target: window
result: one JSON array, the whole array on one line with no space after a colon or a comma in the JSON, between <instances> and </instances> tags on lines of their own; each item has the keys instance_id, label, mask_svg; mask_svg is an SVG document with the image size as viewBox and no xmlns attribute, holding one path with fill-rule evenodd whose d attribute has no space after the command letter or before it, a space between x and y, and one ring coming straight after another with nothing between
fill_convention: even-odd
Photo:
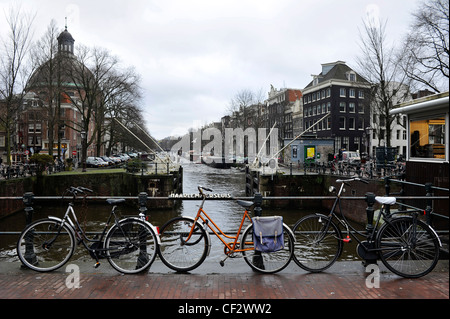
<instances>
[{"instance_id":1,"label":"window","mask_svg":"<svg viewBox=\"0 0 450 319\"><path fill-rule=\"evenodd\" d=\"M340 102L339 109L340 112L345 112L346 110L346 103L344 102Z\"/></svg>"},{"instance_id":2,"label":"window","mask_svg":"<svg viewBox=\"0 0 450 319\"><path fill-rule=\"evenodd\" d=\"M346 97L346 89L344 88L340 88L340 97Z\"/></svg>"},{"instance_id":3,"label":"window","mask_svg":"<svg viewBox=\"0 0 450 319\"><path fill-rule=\"evenodd\" d=\"M351 113L355 113L355 103L349 103L349 112Z\"/></svg>"},{"instance_id":4,"label":"window","mask_svg":"<svg viewBox=\"0 0 450 319\"><path fill-rule=\"evenodd\" d=\"M424 158L445 159L445 117L436 117L436 118L420 120L410 120L410 132L411 136L410 143L410 156Z\"/></svg>"},{"instance_id":5,"label":"window","mask_svg":"<svg viewBox=\"0 0 450 319\"><path fill-rule=\"evenodd\" d=\"M344 117L339 117L339 129L341 130L345 130L346 128L346 118Z\"/></svg>"},{"instance_id":6,"label":"window","mask_svg":"<svg viewBox=\"0 0 450 319\"><path fill-rule=\"evenodd\" d=\"M331 96L331 90L332 89L328 88L326 90L326 96L327 98Z\"/></svg>"},{"instance_id":7,"label":"window","mask_svg":"<svg viewBox=\"0 0 450 319\"><path fill-rule=\"evenodd\" d=\"M349 117L349 130L355 130L355 118L351 117L350 119Z\"/></svg>"},{"instance_id":8,"label":"window","mask_svg":"<svg viewBox=\"0 0 450 319\"><path fill-rule=\"evenodd\" d=\"M359 99L364 99L364 91L358 91L358 95Z\"/></svg>"},{"instance_id":9,"label":"window","mask_svg":"<svg viewBox=\"0 0 450 319\"><path fill-rule=\"evenodd\" d=\"M28 143L29 147L31 145L36 146L40 146L42 141L41 138L41 136L35 135L29 135L28 138Z\"/></svg>"},{"instance_id":10,"label":"window","mask_svg":"<svg viewBox=\"0 0 450 319\"><path fill-rule=\"evenodd\" d=\"M350 89L349 92L349 97L351 98L355 98L356 97L355 93L355 89Z\"/></svg>"},{"instance_id":11,"label":"window","mask_svg":"<svg viewBox=\"0 0 450 319\"><path fill-rule=\"evenodd\" d=\"M364 130L364 118L359 118L358 123L358 130Z\"/></svg>"},{"instance_id":12,"label":"window","mask_svg":"<svg viewBox=\"0 0 450 319\"><path fill-rule=\"evenodd\" d=\"M364 104L360 103L357 104L358 113L363 114L364 114Z\"/></svg>"},{"instance_id":13,"label":"window","mask_svg":"<svg viewBox=\"0 0 450 319\"><path fill-rule=\"evenodd\" d=\"M327 112L330 112L331 110L331 102L328 102L327 105Z\"/></svg>"},{"instance_id":14,"label":"window","mask_svg":"<svg viewBox=\"0 0 450 319\"><path fill-rule=\"evenodd\" d=\"M41 123L30 123L28 126L28 132L31 133L41 133Z\"/></svg>"}]
</instances>

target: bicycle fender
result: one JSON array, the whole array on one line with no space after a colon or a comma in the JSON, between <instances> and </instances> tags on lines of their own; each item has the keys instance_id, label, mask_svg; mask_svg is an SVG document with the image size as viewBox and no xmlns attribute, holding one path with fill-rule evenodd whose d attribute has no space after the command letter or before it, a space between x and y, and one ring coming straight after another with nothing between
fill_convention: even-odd
<instances>
[{"instance_id":1,"label":"bicycle fender","mask_svg":"<svg viewBox=\"0 0 450 319\"><path fill-rule=\"evenodd\" d=\"M48 219L58 222L64 225L68 226L71 232L75 239L76 237L77 239L73 225L71 225L71 223L64 222L63 220L57 217L52 216L48 216Z\"/></svg>"},{"instance_id":2,"label":"bicycle fender","mask_svg":"<svg viewBox=\"0 0 450 319\"><path fill-rule=\"evenodd\" d=\"M200 224L202 223L197 222L198 225L205 231L207 238L208 243L207 256L209 256L211 248L211 239L209 233L207 229L205 229L204 225ZM188 216L182 216L182 218L185 218L193 221L194 222L195 222L195 218Z\"/></svg>"},{"instance_id":3,"label":"bicycle fender","mask_svg":"<svg viewBox=\"0 0 450 319\"><path fill-rule=\"evenodd\" d=\"M440 238L437 234L433 227L429 226L431 225L426 224L426 225L436 237L438 239L439 247L442 247L441 239Z\"/></svg>"},{"instance_id":4,"label":"bicycle fender","mask_svg":"<svg viewBox=\"0 0 450 319\"><path fill-rule=\"evenodd\" d=\"M289 233L292 237L295 244L296 240L296 239L293 232L291 228L289 227L284 223L283 222L283 227L288 230Z\"/></svg>"}]
</instances>

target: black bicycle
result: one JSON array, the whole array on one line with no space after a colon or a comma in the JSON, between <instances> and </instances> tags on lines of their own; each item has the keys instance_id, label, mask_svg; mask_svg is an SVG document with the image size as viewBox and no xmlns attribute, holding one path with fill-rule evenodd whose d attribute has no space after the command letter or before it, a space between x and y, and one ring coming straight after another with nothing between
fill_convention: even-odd
<instances>
[{"instance_id":1,"label":"black bicycle","mask_svg":"<svg viewBox=\"0 0 450 319\"><path fill-rule=\"evenodd\" d=\"M102 232L93 238L89 238L79 223L73 207L74 202L78 195L86 196L86 192L92 192L92 190L82 187L70 187L65 192L72 195L72 199L62 219L53 216L33 222L22 231L17 244L18 257L25 266L36 271L45 272L56 270L65 264L72 256L77 245L82 244L96 262L95 267L100 265L99 259L106 258L113 268L122 273L131 274L143 271L151 265L157 255L159 239L153 225L146 221L144 214L140 213L138 217L129 217L119 220L116 214L116 209L118 204L125 202L125 199L107 199L107 203L113 206L110 215ZM108 230L108 225L113 220L113 225Z\"/></svg>"},{"instance_id":2,"label":"black bicycle","mask_svg":"<svg viewBox=\"0 0 450 319\"><path fill-rule=\"evenodd\" d=\"M439 238L431 226L419 219L419 215L423 210L404 204L400 205L411 210L392 212L387 208L396 203L396 197L375 197L376 202L383 204L374 224L372 220L368 220L368 227L360 232L348 223L340 204L340 197L344 191L344 186L353 181L367 182L359 178L353 178L345 180L337 180L341 185L337 193L335 186L330 186L330 192L336 193L336 198L329 215L317 214L307 215L299 220L292 229L296 238L294 254L294 261L303 269L312 272L320 272L330 267L339 257L342 251L344 243L350 241L350 235L358 241L357 251L359 256L367 261L375 261L380 258L382 262L390 271L400 276L408 278L417 278L425 275L432 271L438 262L441 243ZM335 212L337 205L342 216L340 219ZM345 238L341 230L342 226L345 230ZM360 240L357 236L362 236L366 240Z\"/></svg>"}]
</instances>

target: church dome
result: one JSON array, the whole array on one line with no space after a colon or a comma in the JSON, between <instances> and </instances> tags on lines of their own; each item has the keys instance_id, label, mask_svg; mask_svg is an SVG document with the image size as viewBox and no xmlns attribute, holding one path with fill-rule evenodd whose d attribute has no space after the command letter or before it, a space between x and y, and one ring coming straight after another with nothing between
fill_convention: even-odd
<instances>
[{"instance_id":1,"label":"church dome","mask_svg":"<svg viewBox=\"0 0 450 319\"><path fill-rule=\"evenodd\" d=\"M73 55L74 53L74 44L75 40L67 29L67 25L64 31L59 35L57 39L58 41L58 52L63 53L68 53Z\"/></svg>"},{"instance_id":2,"label":"church dome","mask_svg":"<svg viewBox=\"0 0 450 319\"><path fill-rule=\"evenodd\" d=\"M26 86L26 90L34 90L51 86L60 86L69 89L75 89L82 86L82 78L89 77L93 77L89 69L78 60L74 54L74 43L75 41L70 33L66 29L57 37L58 43L58 53L52 58L38 67L31 77Z\"/></svg>"}]
</instances>

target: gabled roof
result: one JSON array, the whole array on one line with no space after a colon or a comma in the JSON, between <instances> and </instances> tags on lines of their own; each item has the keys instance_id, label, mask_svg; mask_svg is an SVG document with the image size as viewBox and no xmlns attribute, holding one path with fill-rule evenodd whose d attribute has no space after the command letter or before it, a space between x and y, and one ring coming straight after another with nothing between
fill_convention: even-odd
<instances>
[{"instance_id":1,"label":"gabled roof","mask_svg":"<svg viewBox=\"0 0 450 319\"><path fill-rule=\"evenodd\" d=\"M348 78L348 75L350 72L356 74L356 82L369 83L366 79L361 76L356 72L345 64L346 63L342 61L338 61L332 63L322 64L322 72L316 76L318 80L318 84L332 80L339 80L346 81L350 82ZM314 79L304 88L308 88L313 87Z\"/></svg>"}]
</instances>

